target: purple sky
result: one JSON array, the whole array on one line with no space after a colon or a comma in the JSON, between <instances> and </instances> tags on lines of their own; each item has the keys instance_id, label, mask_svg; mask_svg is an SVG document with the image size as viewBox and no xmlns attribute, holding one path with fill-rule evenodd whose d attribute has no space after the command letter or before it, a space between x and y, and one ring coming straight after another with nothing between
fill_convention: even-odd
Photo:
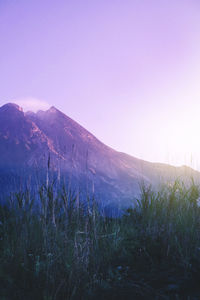
<instances>
[{"instance_id":1,"label":"purple sky","mask_svg":"<svg viewBox=\"0 0 200 300\"><path fill-rule=\"evenodd\" d=\"M55 0L0 0L0 105L9 102L18 102L30 107L37 105L44 107L46 102L57 107L89 130L105 143L116 149L147 160L165 162L173 164L188 164L200 169L200 41L200 0L188 0L90 0Z\"/></svg>"}]
</instances>

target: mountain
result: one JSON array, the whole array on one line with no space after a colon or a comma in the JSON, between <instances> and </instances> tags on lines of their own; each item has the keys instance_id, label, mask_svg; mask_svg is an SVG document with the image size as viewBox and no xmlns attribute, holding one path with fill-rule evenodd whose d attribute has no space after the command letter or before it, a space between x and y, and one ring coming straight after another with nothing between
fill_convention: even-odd
<instances>
[{"instance_id":1,"label":"mountain","mask_svg":"<svg viewBox=\"0 0 200 300\"><path fill-rule=\"evenodd\" d=\"M89 194L94 193L99 203L106 207L126 207L130 205L135 197L140 193L139 185L142 181L149 184L158 185L162 180L167 181L174 180L174 178L179 177L184 180L191 176L198 180L200 177L200 173L188 167L175 167L165 164L151 163L114 150L101 142L93 135L76 122L54 107L52 107L46 111L38 111L37 113L29 112L24 113L22 109L17 104L8 103L0 108L0 186L2 190L11 190L11 182L15 182L17 186L22 178L28 177L27 174L33 174L37 173L45 175L48 167L59 178L61 176L70 180L73 187L85 188Z\"/></svg>"}]
</instances>

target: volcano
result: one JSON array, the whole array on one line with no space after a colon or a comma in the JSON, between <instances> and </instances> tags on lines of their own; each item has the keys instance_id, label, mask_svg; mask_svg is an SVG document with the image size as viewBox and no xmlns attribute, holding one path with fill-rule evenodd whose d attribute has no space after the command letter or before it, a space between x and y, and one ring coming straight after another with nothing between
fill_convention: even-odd
<instances>
[{"instance_id":1,"label":"volcano","mask_svg":"<svg viewBox=\"0 0 200 300\"><path fill-rule=\"evenodd\" d=\"M36 113L30 111L25 113L18 105L9 102L0 108L0 183L1 191L5 192L12 191L14 182L18 184L28 178L28 175L37 173L45 175L47 170L51 171L58 180L61 178L70 178L72 187L81 189L86 188L88 194L93 194L98 201L105 207L118 207L121 209L130 206L139 195L140 191L140 184L144 183L156 186L163 182L169 182L178 177L182 180L188 180L191 176L196 180L200 180L200 173L186 166L176 167L165 164L148 162L117 151L107 146L76 122L66 115L54 107L44 111L39 111Z\"/></svg>"}]
</instances>

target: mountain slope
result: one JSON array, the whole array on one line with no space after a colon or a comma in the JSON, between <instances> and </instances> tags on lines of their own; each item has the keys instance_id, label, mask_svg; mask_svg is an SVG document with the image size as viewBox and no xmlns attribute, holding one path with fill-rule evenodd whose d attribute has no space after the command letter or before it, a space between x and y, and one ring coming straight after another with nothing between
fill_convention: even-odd
<instances>
[{"instance_id":1,"label":"mountain slope","mask_svg":"<svg viewBox=\"0 0 200 300\"><path fill-rule=\"evenodd\" d=\"M88 193L94 193L101 203L107 206L129 206L134 196L138 196L139 190L139 183L142 181L156 185L162 180L172 180L178 176L184 179L192 176L199 180L199 173L187 167L175 167L163 164L156 164L143 161L126 154L118 152L107 146L100 141L93 135L77 123L57 109L53 107L46 111L40 111L36 113L30 112L24 113L20 107L14 104L9 103L0 108L0 185L5 169L7 174L10 167L18 174L20 169L33 171L36 168L41 173L47 169L47 164L50 156L50 168L56 174L61 173L63 177L70 177L75 186L87 186Z\"/></svg>"}]
</instances>

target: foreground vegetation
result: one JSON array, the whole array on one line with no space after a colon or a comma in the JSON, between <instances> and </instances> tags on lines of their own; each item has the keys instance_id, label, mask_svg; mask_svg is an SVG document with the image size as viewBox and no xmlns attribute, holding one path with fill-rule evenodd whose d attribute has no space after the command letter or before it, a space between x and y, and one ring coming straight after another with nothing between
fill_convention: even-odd
<instances>
[{"instance_id":1,"label":"foreground vegetation","mask_svg":"<svg viewBox=\"0 0 200 300\"><path fill-rule=\"evenodd\" d=\"M153 192L150 187L141 186L141 197L134 209L128 209L121 218L111 218L100 215L94 201L87 201L84 205L80 203L78 195L68 192L63 188L58 192L53 189L53 185L41 187L36 197L31 196L28 191L14 195L8 199L8 207L0 206L0 299L5 300L27 300L84 299L200 299L200 210L198 206L199 190L193 181L189 187L177 181L171 186L165 186L158 192ZM36 202L39 201L37 209Z\"/></svg>"}]
</instances>

